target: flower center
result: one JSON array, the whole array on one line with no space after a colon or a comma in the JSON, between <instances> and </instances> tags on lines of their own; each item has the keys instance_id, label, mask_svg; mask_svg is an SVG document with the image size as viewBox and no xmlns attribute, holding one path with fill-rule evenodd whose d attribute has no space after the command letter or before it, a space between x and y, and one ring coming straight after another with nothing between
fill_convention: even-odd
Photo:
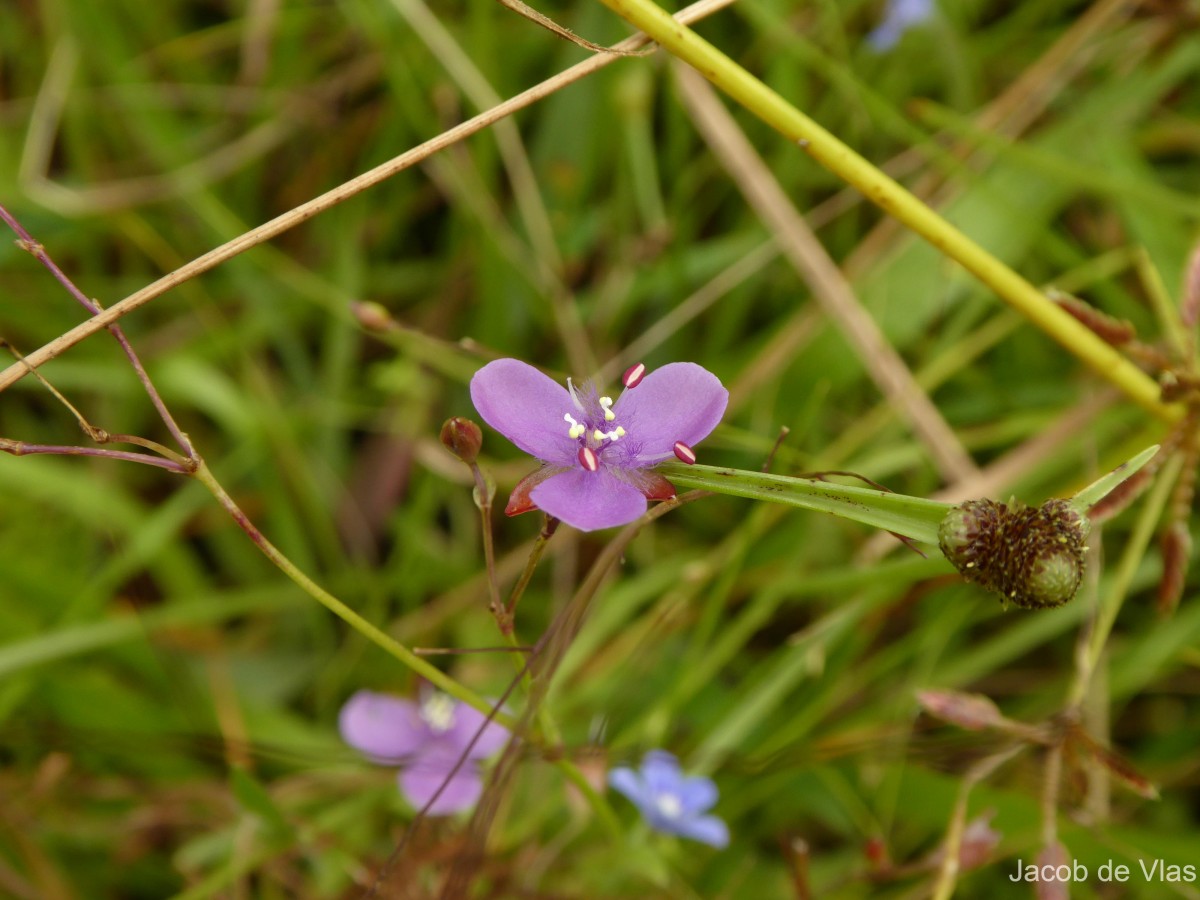
<instances>
[{"instance_id":1,"label":"flower center","mask_svg":"<svg viewBox=\"0 0 1200 900\"><path fill-rule=\"evenodd\" d=\"M455 720L455 701L444 693L438 692L430 695L420 706L420 717L435 734L441 734L453 727Z\"/></svg>"},{"instance_id":2,"label":"flower center","mask_svg":"<svg viewBox=\"0 0 1200 900\"><path fill-rule=\"evenodd\" d=\"M562 418L567 424L567 433L570 438L579 442L581 464L590 471L595 471L598 466L598 454L607 444L618 441L627 434L620 424L610 427L618 417L612 408L614 401L610 396L596 397L594 392L587 392L583 397L568 377L567 385L575 411L565 413Z\"/></svg>"},{"instance_id":3,"label":"flower center","mask_svg":"<svg viewBox=\"0 0 1200 900\"><path fill-rule=\"evenodd\" d=\"M654 800L655 806L658 812L667 820L674 820L679 818L682 813L682 804L678 796L672 793L663 793L656 796Z\"/></svg>"}]
</instances>

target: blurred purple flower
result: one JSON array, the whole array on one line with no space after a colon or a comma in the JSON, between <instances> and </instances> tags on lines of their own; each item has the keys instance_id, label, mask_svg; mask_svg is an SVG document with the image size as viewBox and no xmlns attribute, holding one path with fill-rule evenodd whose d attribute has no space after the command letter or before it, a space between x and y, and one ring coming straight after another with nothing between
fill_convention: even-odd
<instances>
[{"instance_id":1,"label":"blurred purple flower","mask_svg":"<svg viewBox=\"0 0 1200 900\"><path fill-rule=\"evenodd\" d=\"M339 730L344 741L379 764L399 766L398 783L402 794L416 809L422 809L445 782L445 787L428 811L428 815L447 815L473 807L482 792L482 779L478 761L501 749L509 738L509 730L493 721L484 725L485 717L479 711L440 692L430 691L418 702L361 689L349 699L339 713ZM451 772L465 752L467 757L451 778ZM466 750L482 725L484 730L477 741Z\"/></svg>"},{"instance_id":2,"label":"blurred purple flower","mask_svg":"<svg viewBox=\"0 0 1200 900\"><path fill-rule=\"evenodd\" d=\"M609 785L628 798L638 807L647 823L652 829L685 837L720 848L727 846L730 838L727 824L718 817L704 814L716 803L718 793L714 782L707 778L684 776L676 758L666 751L654 750L646 754L638 771L623 766L609 772Z\"/></svg>"},{"instance_id":3,"label":"blurred purple flower","mask_svg":"<svg viewBox=\"0 0 1200 900\"><path fill-rule=\"evenodd\" d=\"M694 462L690 447L702 440L720 423L729 395L715 375L693 363L671 363L644 376L640 364L626 373L628 386L616 401L599 395L590 384L577 388L569 381L565 389L530 365L514 359L500 359L487 364L474 375L470 387L473 403L485 422L544 465L517 485L505 511L511 515L537 508L583 531L623 525L638 518L647 508L647 499L668 499L676 493L668 481L648 469L673 456Z\"/></svg>"},{"instance_id":4,"label":"blurred purple flower","mask_svg":"<svg viewBox=\"0 0 1200 900\"><path fill-rule=\"evenodd\" d=\"M888 0L881 22L866 38L868 45L877 52L886 52L896 46L905 32L914 27L923 24L933 17L936 8L933 0Z\"/></svg>"}]
</instances>

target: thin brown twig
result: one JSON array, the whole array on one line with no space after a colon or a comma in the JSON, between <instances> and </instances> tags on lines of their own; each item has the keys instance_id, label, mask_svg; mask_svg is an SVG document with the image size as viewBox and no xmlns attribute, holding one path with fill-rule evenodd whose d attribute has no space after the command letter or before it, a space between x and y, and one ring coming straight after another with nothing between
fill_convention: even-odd
<instances>
[{"instance_id":1,"label":"thin brown twig","mask_svg":"<svg viewBox=\"0 0 1200 900\"><path fill-rule=\"evenodd\" d=\"M161 468L180 474L191 474L195 467L190 460L180 460L129 451L123 451L93 447L83 447L75 445L56 445L36 444L4 438L0 438L0 451L14 456L37 455L52 455L85 456L104 458L116 461L134 462Z\"/></svg>"},{"instance_id":2,"label":"thin brown twig","mask_svg":"<svg viewBox=\"0 0 1200 900\"><path fill-rule=\"evenodd\" d=\"M426 159L430 156L608 65L620 57L605 54L594 56L488 110L313 199L219 246L130 295L26 356L29 366L37 368L104 328L183 283L204 273L242 253L283 233ZM701 0L677 14L676 18L683 23L691 23L729 5L733 0ZM27 375L28 368L13 364L0 373L0 392ZM644 34L637 34L614 46L620 49L635 49L650 41Z\"/></svg>"},{"instance_id":3,"label":"thin brown twig","mask_svg":"<svg viewBox=\"0 0 1200 900\"><path fill-rule=\"evenodd\" d=\"M645 51L625 51L597 44L583 38L534 9L520 0L497 0L505 7L530 20L560 37L576 45L597 53L613 53L636 56L645 55Z\"/></svg>"},{"instance_id":4,"label":"thin brown twig","mask_svg":"<svg viewBox=\"0 0 1200 900\"><path fill-rule=\"evenodd\" d=\"M475 501L480 514L481 534L490 600L490 610L498 621L502 621L502 609L499 586L495 563L494 536L492 525L492 503L495 485L490 484L476 461L472 460L468 464L475 482Z\"/></svg>"},{"instance_id":5,"label":"thin brown twig","mask_svg":"<svg viewBox=\"0 0 1200 900\"><path fill-rule=\"evenodd\" d=\"M521 683L530 677L534 679L524 712L514 733L521 736L539 708L555 671L576 633L589 605L612 567L619 561L628 545L646 525L680 506L709 495L704 491L693 491L661 503L627 526L605 547L572 598L530 650L521 667L494 705L498 710ZM511 763L517 752L515 739L510 741L500 762L493 771L485 797L477 806L470 825L475 845L483 840L494 816L497 804L497 794L511 772ZM470 748L483 732L484 722L445 780L419 813L378 873L363 899L376 898L395 866L400 863L416 828L469 755ZM458 858L442 890L442 897L457 896L458 887L469 883L479 861L476 854Z\"/></svg>"},{"instance_id":6,"label":"thin brown twig","mask_svg":"<svg viewBox=\"0 0 1200 900\"><path fill-rule=\"evenodd\" d=\"M539 639L516 680L532 675L533 687L529 694L523 720L527 722L539 709L557 669L578 631L589 607L611 569L622 557L629 544L646 525L680 506L709 495L704 491L692 491L661 503L624 528L604 547L571 599ZM471 841L465 856L457 859L439 893L440 898L464 897L482 859L476 848L482 847L498 808L499 792L511 778L517 755L515 744L511 742L490 777L485 799L478 804L470 822Z\"/></svg>"},{"instance_id":7,"label":"thin brown twig","mask_svg":"<svg viewBox=\"0 0 1200 900\"><path fill-rule=\"evenodd\" d=\"M513 626L517 606L526 589L550 539L555 534L560 520L545 514L542 526L531 550L525 566L518 580L514 585L504 610L504 620L510 632Z\"/></svg>"},{"instance_id":8,"label":"thin brown twig","mask_svg":"<svg viewBox=\"0 0 1200 900\"><path fill-rule=\"evenodd\" d=\"M765 473L769 471L773 464L775 457L784 441L790 433L790 429L786 426L782 426L779 431L778 435L760 470Z\"/></svg>"},{"instance_id":9,"label":"thin brown twig","mask_svg":"<svg viewBox=\"0 0 1200 900\"><path fill-rule=\"evenodd\" d=\"M459 655L464 655L488 653L510 653L514 651L527 654L532 653L535 648L531 645L502 645L504 646L486 647L452 648L442 647L411 647L413 653L422 656Z\"/></svg>"},{"instance_id":10,"label":"thin brown twig","mask_svg":"<svg viewBox=\"0 0 1200 900\"><path fill-rule=\"evenodd\" d=\"M75 300L94 316L100 315L102 308L98 302L84 294L49 256L45 249L4 206L0 204L0 217L18 236L18 245L41 263ZM189 457L194 457L195 451L185 433L178 427L133 348L120 327L115 322L106 326L118 343L163 422L174 439ZM29 372L33 367L26 357L18 361L18 366L23 364ZM67 405L82 423L82 418L71 405Z\"/></svg>"}]
</instances>

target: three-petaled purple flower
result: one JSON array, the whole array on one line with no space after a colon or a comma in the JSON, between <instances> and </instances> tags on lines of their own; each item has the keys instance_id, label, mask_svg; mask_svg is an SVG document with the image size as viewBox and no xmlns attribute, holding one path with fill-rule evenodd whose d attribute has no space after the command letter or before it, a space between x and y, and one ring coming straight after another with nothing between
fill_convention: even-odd
<instances>
[{"instance_id":1,"label":"three-petaled purple flower","mask_svg":"<svg viewBox=\"0 0 1200 900\"><path fill-rule=\"evenodd\" d=\"M544 464L516 487L505 511L510 515L536 508L585 532L629 523L647 511L647 499L668 499L676 495L669 481L648 469L673 456L694 463L691 447L708 436L722 418L729 396L717 377L695 363L671 363L644 376L640 364L626 373L626 388L615 402L590 385L564 388L533 367L516 359L500 359L487 364L474 375L470 387L473 403L484 420L520 448Z\"/></svg>"},{"instance_id":2,"label":"three-petaled purple flower","mask_svg":"<svg viewBox=\"0 0 1200 900\"><path fill-rule=\"evenodd\" d=\"M474 807L482 791L482 778L478 762L503 747L509 737L508 729L494 722L487 722L480 712L439 692L429 691L419 703L385 694L362 690L355 693L340 710L339 729L344 741L379 764L401 766L397 781L401 792L414 807L421 810L441 788L441 792L427 811L429 815L447 815ZM466 757L456 773L450 774L466 751ZM482 732L472 744L482 725Z\"/></svg>"},{"instance_id":3,"label":"three-petaled purple flower","mask_svg":"<svg viewBox=\"0 0 1200 900\"><path fill-rule=\"evenodd\" d=\"M645 754L639 771L623 766L609 772L609 785L628 798L638 807L647 823L652 829L685 837L720 848L727 846L730 838L727 824L718 817L706 814L719 797L713 780L703 777L683 775L676 758L666 751L654 750Z\"/></svg>"}]
</instances>

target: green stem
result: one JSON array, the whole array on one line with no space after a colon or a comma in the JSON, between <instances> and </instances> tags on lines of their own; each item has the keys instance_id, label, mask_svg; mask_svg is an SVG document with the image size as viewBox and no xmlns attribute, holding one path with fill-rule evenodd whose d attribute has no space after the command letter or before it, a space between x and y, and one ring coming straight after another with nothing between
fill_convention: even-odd
<instances>
[{"instance_id":1,"label":"green stem","mask_svg":"<svg viewBox=\"0 0 1200 900\"><path fill-rule=\"evenodd\" d=\"M789 139L796 142L820 164L864 194L870 200L961 265L1044 332L1146 410L1165 421L1174 422L1183 416L1181 407L1162 403L1159 386L1117 351L1053 303L1042 292L941 217L921 201L740 66L649 0L601 0L606 6L654 39L661 47L691 66L734 100Z\"/></svg>"},{"instance_id":2,"label":"green stem","mask_svg":"<svg viewBox=\"0 0 1200 900\"><path fill-rule=\"evenodd\" d=\"M812 479L785 476L746 470L668 462L659 465L656 470L678 487L708 490L712 492L791 505L847 518L929 544L937 544L938 527L952 504L898 494L876 489L838 484Z\"/></svg>"},{"instance_id":3,"label":"green stem","mask_svg":"<svg viewBox=\"0 0 1200 900\"><path fill-rule=\"evenodd\" d=\"M1082 703L1107 643L1119 612L1126 598L1137 569L1141 564L1163 511L1166 507L1171 489L1179 472L1181 463L1179 456L1173 456L1164 466L1148 495L1134 524L1111 582L1102 592L1091 630L1087 638L1087 643L1078 659L1077 671L1068 696L1067 708L1078 706Z\"/></svg>"},{"instance_id":4,"label":"green stem","mask_svg":"<svg viewBox=\"0 0 1200 900\"><path fill-rule=\"evenodd\" d=\"M204 485L268 559L304 591L369 640L442 691L487 715L493 715L493 707L489 702L463 686L395 640L317 584L269 542L231 498L204 463L200 462L193 476ZM494 719L507 727L513 727L513 717L501 712L495 712Z\"/></svg>"},{"instance_id":5,"label":"green stem","mask_svg":"<svg viewBox=\"0 0 1200 900\"><path fill-rule=\"evenodd\" d=\"M711 492L790 505L847 518L925 543L938 544L938 527L952 504L899 494L874 488L837 484L825 481L728 468L665 462L655 469L678 487L707 490ZM1072 505L1082 514L1115 487L1133 475L1155 456L1159 448L1155 445L1144 450L1071 497Z\"/></svg>"}]
</instances>

